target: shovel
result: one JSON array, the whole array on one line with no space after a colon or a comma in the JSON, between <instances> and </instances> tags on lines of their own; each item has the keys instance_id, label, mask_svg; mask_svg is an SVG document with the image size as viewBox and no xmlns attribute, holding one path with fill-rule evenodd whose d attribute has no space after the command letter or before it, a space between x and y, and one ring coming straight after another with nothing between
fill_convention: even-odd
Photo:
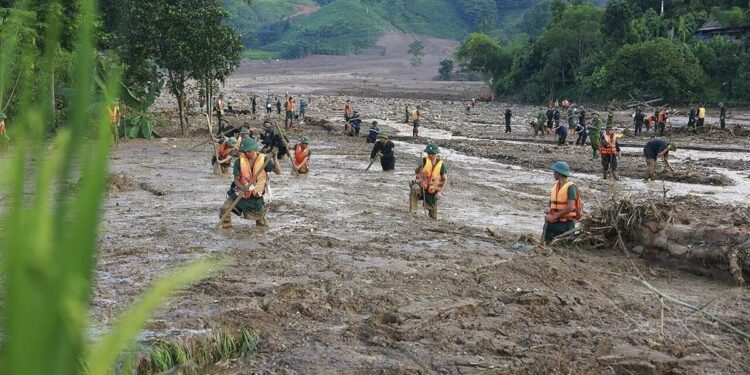
<instances>
[{"instance_id":1,"label":"shovel","mask_svg":"<svg viewBox=\"0 0 750 375\"><path fill-rule=\"evenodd\" d=\"M381 153L377 153L375 157L376 158L372 158L369 164L365 170L365 171L369 171L370 168L373 164L376 159L380 156L381 156Z\"/></svg>"},{"instance_id":2,"label":"shovel","mask_svg":"<svg viewBox=\"0 0 750 375\"><path fill-rule=\"evenodd\" d=\"M232 214L232 212L238 203L242 199L242 195L249 190L254 189L256 185L252 184L253 185L247 184L249 185L245 185L239 193L237 193L237 197L232 203L229 208L221 217L214 230L218 230L223 222L228 216Z\"/></svg>"}]
</instances>

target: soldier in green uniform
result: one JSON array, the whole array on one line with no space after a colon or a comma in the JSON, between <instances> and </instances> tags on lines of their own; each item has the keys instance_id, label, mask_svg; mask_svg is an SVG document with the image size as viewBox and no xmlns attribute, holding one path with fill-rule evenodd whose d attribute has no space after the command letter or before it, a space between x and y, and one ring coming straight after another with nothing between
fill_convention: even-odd
<instances>
[{"instance_id":1,"label":"soldier in green uniform","mask_svg":"<svg viewBox=\"0 0 750 375\"><path fill-rule=\"evenodd\" d=\"M567 110L567 122L569 130L569 131L573 131L575 127L575 113L573 108L569 107Z\"/></svg>"},{"instance_id":2,"label":"soldier in green uniform","mask_svg":"<svg viewBox=\"0 0 750 375\"><path fill-rule=\"evenodd\" d=\"M240 193L242 197L231 212L250 220L255 220L258 227L268 227L265 216L266 212L264 198L267 189L268 173L273 171L277 175L282 172L275 153L272 153L272 158L268 158L265 154L258 152L259 147L255 140L250 138L243 138L238 151L239 157L235 160L233 170L234 179L227 194L227 200L221 208L219 216L223 220L221 224L224 229L231 227L231 215L224 216Z\"/></svg>"},{"instance_id":3,"label":"soldier in green uniform","mask_svg":"<svg viewBox=\"0 0 750 375\"><path fill-rule=\"evenodd\" d=\"M546 115L546 111L544 107L541 107L537 115L536 123L534 125L534 132L535 138L540 133L544 134L544 126L547 119Z\"/></svg>"},{"instance_id":4,"label":"soldier in green uniform","mask_svg":"<svg viewBox=\"0 0 750 375\"><path fill-rule=\"evenodd\" d=\"M607 120L606 125L609 126L613 126L613 114L612 112L608 107L607 112Z\"/></svg>"},{"instance_id":5,"label":"soldier in green uniform","mask_svg":"<svg viewBox=\"0 0 750 375\"><path fill-rule=\"evenodd\" d=\"M603 122L599 117L599 112L593 112L592 114L593 118L592 122L588 129L591 144L592 148L592 161L599 157L598 153L600 144L600 140L601 132L603 126Z\"/></svg>"}]
</instances>

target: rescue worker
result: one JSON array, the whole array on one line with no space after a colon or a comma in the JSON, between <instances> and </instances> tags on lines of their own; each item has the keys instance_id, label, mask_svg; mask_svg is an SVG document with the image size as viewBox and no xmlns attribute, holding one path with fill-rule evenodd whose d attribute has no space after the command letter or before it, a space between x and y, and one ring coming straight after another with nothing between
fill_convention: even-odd
<instances>
[{"instance_id":1,"label":"rescue worker","mask_svg":"<svg viewBox=\"0 0 750 375\"><path fill-rule=\"evenodd\" d=\"M665 132L667 119L668 119L666 106L658 112L657 122L657 126L660 136L662 136L663 137Z\"/></svg>"},{"instance_id":2,"label":"rescue worker","mask_svg":"<svg viewBox=\"0 0 750 375\"><path fill-rule=\"evenodd\" d=\"M567 110L567 124L570 131L574 131L575 127L574 125L575 121L575 113L573 108L569 107L565 110Z\"/></svg>"},{"instance_id":3,"label":"rescue worker","mask_svg":"<svg viewBox=\"0 0 750 375\"><path fill-rule=\"evenodd\" d=\"M544 134L544 129L546 118L546 113L544 107L541 107L537 115L537 118L535 123L534 124L534 135L536 138L540 132L543 136Z\"/></svg>"},{"instance_id":4,"label":"rescue worker","mask_svg":"<svg viewBox=\"0 0 750 375\"><path fill-rule=\"evenodd\" d=\"M588 135L588 130L586 125L584 124L580 124L580 123L576 126L575 131L578 135L578 137L576 141L576 145L585 146Z\"/></svg>"},{"instance_id":5,"label":"rescue worker","mask_svg":"<svg viewBox=\"0 0 750 375\"><path fill-rule=\"evenodd\" d=\"M547 129L551 129L553 128L553 124L554 112L553 108L551 106L547 108L546 115L546 123Z\"/></svg>"},{"instance_id":6,"label":"rescue worker","mask_svg":"<svg viewBox=\"0 0 750 375\"><path fill-rule=\"evenodd\" d=\"M263 197L266 191L268 179L268 172L272 171L277 175L281 173L280 167L275 152L270 159L264 154L258 152L259 145L252 139L243 139L240 145L237 159L234 163L233 171L234 179L227 194L228 198L220 210L220 218L222 218L240 193L241 198L231 212L248 220L255 220L257 226L267 227L265 203ZM231 215L227 215L221 224L223 228L231 228Z\"/></svg>"},{"instance_id":7,"label":"rescue worker","mask_svg":"<svg viewBox=\"0 0 750 375\"><path fill-rule=\"evenodd\" d=\"M691 104L690 107L688 119L688 123L687 125L688 129L693 129L693 128L696 124L696 110L693 104Z\"/></svg>"},{"instance_id":8,"label":"rescue worker","mask_svg":"<svg viewBox=\"0 0 750 375\"><path fill-rule=\"evenodd\" d=\"M558 135L558 139L557 146L567 146L566 137L567 139L568 132L568 128L565 126L557 126L555 129L555 134Z\"/></svg>"},{"instance_id":9,"label":"rescue worker","mask_svg":"<svg viewBox=\"0 0 750 375\"><path fill-rule=\"evenodd\" d=\"M308 104L308 103L305 99L301 99L300 101L299 108L299 112L298 117L300 121L300 124L304 124L305 117L306 115L306 111Z\"/></svg>"},{"instance_id":10,"label":"rescue worker","mask_svg":"<svg viewBox=\"0 0 750 375\"><path fill-rule=\"evenodd\" d=\"M351 126L351 130L349 134L351 136L359 136L362 121L360 117L360 114L355 110L352 117L349 121L349 123Z\"/></svg>"},{"instance_id":11,"label":"rescue worker","mask_svg":"<svg viewBox=\"0 0 750 375\"><path fill-rule=\"evenodd\" d=\"M637 110L634 116L634 135L637 135L642 133L642 129L644 121L644 115L642 111L638 110Z\"/></svg>"},{"instance_id":12,"label":"rescue worker","mask_svg":"<svg viewBox=\"0 0 750 375\"><path fill-rule=\"evenodd\" d=\"M281 99L277 97L275 105L276 105L277 115L281 115L282 105Z\"/></svg>"},{"instance_id":13,"label":"rescue worker","mask_svg":"<svg viewBox=\"0 0 750 375\"><path fill-rule=\"evenodd\" d=\"M284 105L285 111L285 128L287 129L292 126L294 118L295 106L295 104L293 99L290 95Z\"/></svg>"},{"instance_id":14,"label":"rescue worker","mask_svg":"<svg viewBox=\"0 0 750 375\"><path fill-rule=\"evenodd\" d=\"M413 137L418 137L418 132L420 125L420 121L423 116L422 115L421 110L421 106L418 105L414 114L413 123Z\"/></svg>"},{"instance_id":15,"label":"rescue worker","mask_svg":"<svg viewBox=\"0 0 750 375\"><path fill-rule=\"evenodd\" d=\"M269 94L266 99L266 113L267 115L271 115L272 113L272 109L273 107L271 95Z\"/></svg>"},{"instance_id":16,"label":"rescue worker","mask_svg":"<svg viewBox=\"0 0 750 375\"><path fill-rule=\"evenodd\" d=\"M575 223L580 217L580 208L577 204L580 200L577 198L579 193L575 184L567 179L572 175L569 166L565 161L558 161L552 165L553 174L555 182L551 190L549 205L545 210L545 214L544 239L545 243L549 243L555 238L575 228Z\"/></svg>"},{"instance_id":17,"label":"rescue worker","mask_svg":"<svg viewBox=\"0 0 750 375\"><path fill-rule=\"evenodd\" d=\"M505 133L510 133L512 129L511 128L511 121L512 113L510 108L507 108L505 112Z\"/></svg>"},{"instance_id":18,"label":"rescue worker","mask_svg":"<svg viewBox=\"0 0 750 375\"><path fill-rule=\"evenodd\" d=\"M603 170L603 178L607 180L610 170L615 180L619 180L619 176L617 172L617 159L621 154L620 148L617 135L616 135L612 126L607 126L605 132L601 136L599 149L600 151Z\"/></svg>"},{"instance_id":19,"label":"rescue worker","mask_svg":"<svg viewBox=\"0 0 750 375\"><path fill-rule=\"evenodd\" d=\"M472 107L472 103L469 101L468 101L464 103L465 109L467 115L471 113L470 112Z\"/></svg>"},{"instance_id":20,"label":"rescue worker","mask_svg":"<svg viewBox=\"0 0 750 375\"><path fill-rule=\"evenodd\" d=\"M719 102L720 112L720 127L721 129L725 129L726 121L726 108L722 102Z\"/></svg>"},{"instance_id":21,"label":"rescue worker","mask_svg":"<svg viewBox=\"0 0 750 375\"><path fill-rule=\"evenodd\" d=\"M370 126L369 132L367 137L366 139L366 143L375 143L379 137L380 129L379 129L377 121L373 121Z\"/></svg>"},{"instance_id":22,"label":"rescue worker","mask_svg":"<svg viewBox=\"0 0 750 375\"><path fill-rule=\"evenodd\" d=\"M0 149L6 149L9 143L9 138L7 134L6 123L7 116L4 112L0 112Z\"/></svg>"},{"instance_id":23,"label":"rescue worker","mask_svg":"<svg viewBox=\"0 0 750 375\"><path fill-rule=\"evenodd\" d=\"M674 173L674 170L668 161L668 156L670 151L677 151L677 144L670 141L666 142L661 139L655 138L648 142L644 148L643 152L646 159L647 169L644 179L648 182L656 177L657 161L658 158L662 158L665 164L665 171L668 169Z\"/></svg>"},{"instance_id":24,"label":"rescue worker","mask_svg":"<svg viewBox=\"0 0 750 375\"><path fill-rule=\"evenodd\" d=\"M221 169L221 173L225 174L229 172L229 169L232 165L232 152L235 150L238 143L236 138L230 137L224 140L218 147L217 151L219 160L218 159L218 163ZM217 163L216 154L212 158L212 165L215 165Z\"/></svg>"},{"instance_id":25,"label":"rescue worker","mask_svg":"<svg viewBox=\"0 0 750 375\"><path fill-rule=\"evenodd\" d=\"M553 116L555 127L559 127L560 125L560 112L556 104L554 111ZM557 103L557 101L555 102Z\"/></svg>"},{"instance_id":26,"label":"rescue worker","mask_svg":"<svg viewBox=\"0 0 750 375\"><path fill-rule=\"evenodd\" d=\"M592 160L599 158L598 154L600 143L601 131L603 127L603 123L599 117L599 112L592 112L593 119L591 125L588 129L588 132L591 144L592 150Z\"/></svg>"},{"instance_id":27,"label":"rescue worker","mask_svg":"<svg viewBox=\"0 0 750 375\"><path fill-rule=\"evenodd\" d=\"M645 118L644 123L646 127L647 133L651 131L651 126L654 125L655 127L656 123L656 117L655 119L654 115L649 115L649 116ZM655 128L654 133L656 130Z\"/></svg>"},{"instance_id":28,"label":"rescue worker","mask_svg":"<svg viewBox=\"0 0 750 375\"><path fill-rule=\"evenodd\" d=\"M283 159L289 152L282 137L284 136L278 132L276 128L270 120L265 120L263 125L264 129L264 133L261 137L263 145L263 152L269 153L274 147L277 151L277 157Z\"/></svg>"},{"instance_id":29,"label":"rescue worker","mask_svg":"<svg viewBox=\"0 0 750 375\"><path fill-rule=\"evenodd\" d=\"M424 151L427 155L415 170L416 176L415 180L411 183L410 196L410 212L417 212L417 204L419 200L423 200L425 208L428 210L430 219L437 219L437 205L438 199L442 197L448 180L447 173L447 169L438 154L440 153L438 146L434 144L428 144Z\"/></svg>"},{"instance_id":30,"label":"rescue worker","mask_svg":"<svg viewBox=\"0 0 750 375\"><path fill-rule=\"evenodd\" d=\"M345 122L349 122L353 115L354 111L353 107L350 100L346 100L346 103L343 110L344 112L344 116Z\"/></svg>"},{"instance_id":31,"label":"rescue worker","mask_svg":"<svg viewBox=\"0 0 750 375\"><path fill-rule=\"evenodd\" d=\"M395 163L396 161L394 151L395 144L389 140L389 135L385 132L378 134L378 139L375 143L371 152L371 160L376 158L379 153L380 155L380 161L383 171L393 171L395 168Z\"/></svg>"},{"instance_id":32,"label":"rescue worker","mask_svg":"<svg viewBox=\"0 0 750 375\"><path fill-rule=\"evenodd\" d=\"M309 147L309 138L306 136L302 136L299 143L294 146L294 164L296 169L299 174L307 174L309 171L309 160L311 156L311 151Z\"/></svg>"},{"instance_id":33,"label":"rescue worker","mask_svg":"<svg viewBox=\"0 0 750 375\"><path fill-rule=\"evenodd\" d=\"M405 104L405 124L409 124L410 123L410 119L411 113L408 103L406 106Z\"/></svg>"},{"instance_id":34,"label":"rescue worker","mask_svg":"<svg viewBox=\"0 0 750 375\"><path fill-rule=\"evenodd\" d=\"M706 110L704 105L702 103L701 105L698 109L697 114L697 129L701 129L703 128L706 114Z\"/></svg>"},{"instance_id":35,"label":"rescue worker","mask_svg":"<svg viewBox=\"0 0 750 375\"><path fill-rule=\"evenodd\" d=\"M252 115L256 115L257 105L257 96L254 92L253 94L252 92L251 97Z\"/></svg>"},{"instance_id":36,"label":"rescue worker","mask_svg":"<svg viewBox=\"0 0 750 375\"><path fill-rule=\"evenodd\" d=\"M108 111L113 132L113 139L116 146L119 139L119 132L121 119L122 117L120 105L120 99L118 98L112 106L108 110Z\"/></svg>"},{"instance_id":37,"label":"rescue worker","mask_svg":"<svg viewBox=\"0 0 750 375\"><path fill-rule=\"evenodd\" d=\"M607 109L607 118L606 125L608 126L612 126L613 124L613 115L612 111L608 108Z\"/></svg>"},{"instance_id":38,"label":"rescue worker","mask_svg":"<svg viewBox=\"0 0 750 375\"><path fill-rule=\"evenodd\" d=\"M587 127L586 120L586 112L584 107L582 105L579 109L579 118L578 116L579 124L580 124L585 127Z\"/></svg>"}]
</instances>

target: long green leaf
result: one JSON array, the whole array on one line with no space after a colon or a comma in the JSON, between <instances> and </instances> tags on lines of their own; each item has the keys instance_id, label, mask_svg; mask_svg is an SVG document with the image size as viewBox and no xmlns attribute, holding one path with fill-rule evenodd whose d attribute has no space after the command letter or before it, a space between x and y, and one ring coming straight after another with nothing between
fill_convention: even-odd
<instances>
[{"instance_id":1,"label":"long green leaf","mask_svg":"<svg viewBox=\"0 0 750 375\"><path fill-rule=\"evenodd\" d=\"M93 375L106 374L121 352L133 342L137 334L141 331L156 308L168 297L180 288L205 276L212 269L212 263L206 260L199 260L189 265L182 270L164 278L156 282L151 288L139 298L139 302L132 308L119 317L112 331L100 340L93 348L87 358L88 373Z\"/></svg>"}]
</instances>

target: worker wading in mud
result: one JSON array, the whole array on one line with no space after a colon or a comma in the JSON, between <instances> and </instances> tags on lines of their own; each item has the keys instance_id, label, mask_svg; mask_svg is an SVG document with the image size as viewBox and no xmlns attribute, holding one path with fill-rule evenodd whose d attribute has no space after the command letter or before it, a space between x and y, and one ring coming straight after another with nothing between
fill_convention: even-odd
<instances>
[{"instance_id":1,"label":"worker wading in mud","mask_svg":"<svg viewBox=\"0 0 750 375\"><path fill-rule=\"evenodd\" d=\"M231 206L239 194L241 198L231 212L250 220L255 220L257 226L267 227L265 203L263 197L265 195L268 181L268 172L272 171L277 175L282 173L275 153L272 153L272 158L258 152L259 146L253 139L243 139L240 145L237 159L234 164L234 179L227 194L228 198L220 210L219 218L224 218L221 224L222 228L231 228L231 215L223 216Z\"/></svg>"},{"instance_id":2,"label":"worker wading in mud","mask_svg":"<svg viewBox=\"0 0 750 375\"><path fill-rule=\"evenodd\" d=\"M677 145L671 141L667 142L658 138L652 140L647 143L643 150L646 161L647 170L644 177L645 181L651 181L656 177L657 169L657 160L661 157L665 164L664 170L669 170L674 172L674 170L668 161L669 152L673 152L677 150Z\"/></svg>"},{"instance_id":3,"label":"worker wading in mud","mask_svg":"<svg viewBox=\"0 0 750 375\"><path fill-rule=\"evenodd\" d=\"M219 146L217 151L219 159L218 162L221 168L221 173L224 174L228 173L232 165L233 154L236 149L238 143L237 139L233 137L229 137L222 142ZM212 165L215 165L217 162L215 154L212 158Z\"/></svg>"},{"instance_id":4,"label":"worker wading in mud","mask_svg":"<svg viewBox=\"0 0 750 375\"><path fill-rule=\"evenodd\" d=\"M556 237L575 228L575 222L581 219L582 211L582 205L578 190L575 184L567 179L572 175L569 166L566 162L558 161L552 167L554 174L555 183L551 190L549 205L545 210L545 223L543 231L543 238L544 242L549 243Z\"/></svg>"},{"instance_id":5,"label":"worker wading in mud","mask_svg":"<svg viewBox=\"0 0 750 375\"><path fill-rule=\"evenodd\" d=\"M383 171L393 171L395 168L395 163L396 161L394 151L395 144L389 140L389 135L385 132L379 134L378 139L375 143L371 152L371 161L375 159L380 154L380 160Z\"/></svg>"},{"instance_id":6,"label":"worker wading in mud","mask_svg":"<svg viewBox=\"0 0 750 375\"><path fill-rule=\"evenodd\" d=\"M448 180L447 169L440 157L438 155L440 151L437 145L433 144L428 144L424 151L427 155L422 161L415 171L416 175L415 181L411 182L410 199L410 212L417 212L417 204L419 200L423 200L425 207L428 211L430 218L437 219L437 205L438 199L442 197Z\"/></svg>"},{"instance_id":7,"label":"worker wading in mud","mask_svg":"<svg viewBox=\"0 0 750 375\"><path fill-rule=\"evenodd\" d=\"M306 136L302 136L299 143L294 146L294 164L296 169L299 174L307 174L309 171L309 160L311 156L311 151L309 147L309 138Z\"/></svg>"}]
</instances>

